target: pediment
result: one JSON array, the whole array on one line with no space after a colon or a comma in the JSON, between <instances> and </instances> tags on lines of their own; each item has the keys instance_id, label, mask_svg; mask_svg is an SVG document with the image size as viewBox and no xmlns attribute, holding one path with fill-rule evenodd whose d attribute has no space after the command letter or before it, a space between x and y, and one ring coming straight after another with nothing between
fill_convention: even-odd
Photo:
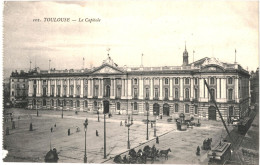
<instances>
[{"instance_id":1,"label":"pediment","mask_svg":"<svg viewBox=\"0 0 260 165\"><path fill-rule=\"evenodd\" d=\"M123 72L116 68L112 67L108 65L104 65L106 66L100 66L102 67L98 68L94 71L93 70L93 74L119 74L123 73Z\"/></svg>"},{"instance_id":2,"label":"pediment","mask_svg":"<svg viewBox=\"0 0 260 165\"><path fill-rule=\"evenodd\" d=\"M213 57L214 58L210 58L206 59L205 60L202 64L202 67L204 67L208 65L215 65L219 66L223 68L224 67L223 63L219 61L219 60Z\"/></svg>"}]
</instances>

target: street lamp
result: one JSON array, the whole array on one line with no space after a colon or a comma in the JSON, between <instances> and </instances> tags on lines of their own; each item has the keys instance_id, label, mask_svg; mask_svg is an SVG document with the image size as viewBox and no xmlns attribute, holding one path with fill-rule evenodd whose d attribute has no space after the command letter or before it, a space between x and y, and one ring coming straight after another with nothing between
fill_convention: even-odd
<instances>
[{"instance_id":1,"label":"street lamp","mask_svg":"<svg viewBox=\"0 0 260 165\"><path fill-rule=\"evenodd\" d=\"M99 107L97 112L98 116L98 122L100 122L99 113Z\"/></svg>"},{"instance_id":2,"label":"street lamp","mask_svg":"<svg viewBox=\"0 0 260 165\"><path fill-rule=\"evenodd\" d=\"M38 101L37 99L36 104L37 116L38 118L39 115L37 107L38 103L37 105Z\"/></svg>"},{"instance_id":3,"label":"street lamp","mask_svg":"<svg viewBox=\"0 0 260 165\"><path fill-rule=\"evenodd\" d=\"M83 122L85 133L85 150L84 159L84 163L87 163L87 159L86 150L86 134L88 122L88 121L87 117L84 124Z\"/></svg>"},{"instance_id":4,"label":"street lamp","mask_svg":"<svg viewBox=\"0 0 260 165\"><path fill-rule=\"evenodd\" d=\"M128 136L127 149L130 149L130 145L129 134L130 126L133 125L133 115L131 118L131 124L130 121L130 115L128 115L128 117L127 124L124 126L128 127Z\"/></svg>"},{"instance_id":5,"label":"street lamp","mask_svg":"<svg viewBox=\"0 0 260 165\"><path fill-rule=\"evenodd\" d=\"M155 116L154 125L155 123L154 130L154 137L156 137L156 114Z\"/></svg>"},{"instance_id":6,"label":"street lamp","mask_svg":"<svg viewBox=\"0 0 260 165\"><path fill-rule=\"evenodd\" d=\"M63 118L63 111L65 102L65 98L61 104L62 108L62 113L61 117Z\"/></svg>"},{"instance_id":7,"label":"street lamp","mask_svg":"<svg viewBox=\"0 0 260 165\"><path fill-rule=\"evenodd\" d=\"M148 128L149 118L148 119L149 112L149 108L147 111L147 136L146 140L149 140L148 132Z\"/></svg>"}]
</instances>

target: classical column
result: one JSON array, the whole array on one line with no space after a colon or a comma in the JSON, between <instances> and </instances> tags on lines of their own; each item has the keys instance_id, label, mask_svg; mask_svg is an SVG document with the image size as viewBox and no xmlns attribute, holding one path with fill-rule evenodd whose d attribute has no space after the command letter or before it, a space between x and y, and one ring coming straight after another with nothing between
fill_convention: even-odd
<instances>
[{"instance_id":1,"label":"classical column","mask_svg":"<svg viewBox=\"0 0 260 165\"><path fill-rule=\"evenodd\" d=\"M28 96L31 97L32 97L33 93L33 80L29 80L29 89Z\"/></svg>"},{"instance_id":2,"label":"classical column","mask_svg":"<svg viewBox=\"0 0 260 165\"><path fill-rule=\"evenodd\" d=\"M54 83L54 97L56 97L56 92L57 94L56 90L57 92L57 80L55 78Z\"/></svg>"},{"instance_id":3,"label":"classical column","mask_svg":"<svg viewBox=\"0 0 260 165\"><path fill-rule=\"evenodd\" d=\"M209 92L207 88L205 88L205 98L208 99L209 99ZM207 83L208 85L209 83L208 78L205 78L205 79ZM206 87L205 84L204 86Z\"/></svg>"},{"instance_id":4,"label":"classical column","mask_svg":"<svg viewBox=\"0 0 260 165\"><path fill-rule=\"evenodd\" d=\"M169 91L170 89L170 95L169 99L172 100L173 98L173 78L169 78L170 82L170 86Z\"/></svg>"},{"instance_id":5,"label":"classical column","mask_svg":"<svg viewBox=\"0 0 260 165\"><path fill-rule=\"evenodd\" d=\"M191 88L191 92L190 90L191 95L191 99L195 98L194 97L194 83L192 82L194 82L193 78L189 79L192 81L190 82Z\"/></svg>"},{"instance_id":6,"label":"classical column","mask_svg":"<svg viewBox=\"0 0 260 165\"><path fill-rule=\"evenodd\" d=\"M239 93L238 88L239 90L238 85L238 80L239 80L236 76L235 81L235 98L236 102L239 102Z\"/></svg>"},{"instance_id":7,"label":"classical column","mask_svg":"<svg viewBox=\"0 0 260 165\"><path fill-rule=\"evenodd\" d=\"M116 80L114 78L113 91L114 94L113 97L114 99L116 95Z\"/></svg>"},{"instance_id":8,"label":"classical column","mask_svg":"<svg viewBox=\"0 0 260 165\"><path fill-rule=\"evenodd\" d=\"M47 84L48 82L47 86L48 84L47 96L50 97L51 89L50 91L50 86L51 82L49 78Z\"/></svg>"},{"instance_id":9,"label":"classical column","mask_svg":"<svg viewBox=\"0 0 260 165\"><path fill-rule=\"evenodd\" d=\"M143 82L143 78L140 78L139 81L139 99L143 99L143 87L144 89Z\"/></svg>"},{"instance_id":10,"label":"classical column","mask_svg":"<svg viewBox=\"0 0 260 165\"><path fill-rule=\"evenodd\" d=\"M113 98L114 96L114 82L115 84L114 79L111 79L110 93L110 98Z\"/></svg>"},{"instance_id":11,"label":"classical column","mask_svg":"<svg viewBox=\"0 0 260 165\"><path fill-rule=\"evenodd\" d=\"M83 98L84 92L83 88L84 90L84 79L82 79L84 78L80 79L80 97Z\"/></svg>"},{"instance_id":12,"label":"classical column","mask_svg":"<svg viewBox=\"0 0 260 165\"><path fill-rule=\"evenodd\" d=\"M98 79L99 88L97 89L99 89L98 94L98 98L102 98L101 91L102 91L101 86L101 79Z\"/></svg>"},{"instance_id":13,"label":"classical column","mask_svg":"<svg viewBox=\"0 0 260 165\"><path fill-rule=\"evenodd\" d=\"M90 79L86 80L88 81L88 92L87 90L88 94L88 98L91 98L91 80Z\"/></svg>"},{"instance_id":14,"label":"classical column","mask_svg":"<svg viewBox=\"0 0 260 165\"><path fill-rule=\"evenodd\" d=\"M179 81L180 85L180 101L184 100L183 99L183 78L180 78L180 83Z\"/></svg>"},{"instance_id":15,"label":"classical column","mask_svg":"<svg viewBox=\"0 0 260 165\"><path fill-rule=\"evenodd\" d=\"M76 90L77 92L76 83L76 79L74 77L74 82L73 93L73 97L76 97Z\"/></svg>"},{"instance_id":16,"label":"classical column","mask_svg":"<svg viewBox=\"0 0 260 165\"><path fill-rule=\"evenodd\" d=\"M61 79L60 80L60 97L63 97L63 81L65 80Z\"/></svg>"},{"instance_id":17,"label":"classical column","mask_svg":"<svg viewBox=\"0 0 260 165\"><path fill-rule=\"evenodd\" d=\"M122 79L121 81L122 87L122 91L121 89L122 93L121 91L123 98L125 95L125 91L124 93L125 89L125 79Z\"/></svg>"},{"instance_id":18,"label":"classical column","mask_svg":"<svg viewBox=\"0 0 260 165\"><path fill-rule=\"evenodd\" d=\"M104 83L104 79L102 77L101 80L101 87L100 85L101 91L101 97L103 97L104 93L103 95L104 90L103 87L104 89L103 81Z\"/></svg>"},{"instance_id":19,"label":"classical column","mask_svg":"<svg viewBox=\"0 0 260 165\"><path fill-rule=\"evenodd\" d=\"M163 85L162 78L158 79L161 81L159 83L160 89L159 93L160 91L159 100L161 100L163 99L162 92L163 88L162 90Z\"/></svg>"},{"instance_id":20,"label":"classical column","mask_svg":"<svg viewBox=\"0 0 260 165\"><path fill-rule=\"evenodd\" d=\"M131 83L132 81L129 77L128 80L127 79L128 82L128 86L127 84L128 91L127 89L128 93L128 99L132 99L132 87Z\"/></svg>"},{"instance_id":21,"label":"classical column","mask_svg":"<svg viewBox=\"0 0 260 165\"><path fill-rule=\"evenodd\" d=\"M226 83L226 78L222 78L224 79L221 79L221 89L222 93L221 91L221 98L224 100L222 101L226 101L226 90L227 92Z\"/></svg>"},{"instance_id":22,"label":"classical column","mask_svg":"<svg viewBox=\"0 0 260 165\"><path fill-rule=\"evenodd\" d=\"M67 93L66 91L67 97L69 97L70 93L69 94L70 90L70 79L67 79L67 88L66 86Z\"/></svg>"},{"instance_id":23,"label":"classical column","mask_svg":"<svg viewBox=\"0 0 260 165\"><path fill-rule=\"evenodd\" d=\"M220 97L221 89L221 79L219 78L218 77L216 83L217 81L217 99L221 98Z\"/></svg>"},{"instance_id":24,"label":"classical column","mask_svg":"<svg viewBox=\"0 0 260 165\"><path fill-rule=\"evenodd\" d=\"M153 91L153 87L154 89L153 84L153 78L151 78L150 81L150 100L153 100L153 95L154 97Z\"/></svg>"},{"instance_id":25,"label":"classical column","mask_svg":"<svg viewBox=\"0 0 260 165\"><path fill-rule=\"evenodd\" d=\"M93 90L94 86L93 82L93 78L91 78L90 81L90 96L92 99L93 95Z\"/></svg>"}]
</instances>

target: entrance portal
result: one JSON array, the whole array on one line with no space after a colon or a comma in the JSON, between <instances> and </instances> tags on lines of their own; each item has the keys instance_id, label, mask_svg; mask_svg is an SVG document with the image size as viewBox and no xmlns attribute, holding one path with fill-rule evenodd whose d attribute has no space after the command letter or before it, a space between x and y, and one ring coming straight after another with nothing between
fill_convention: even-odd
<instances>
[{"instance_id":1,"label":"entrance portal","mask_svg":"<svg viewBox=\"0 0 260 165\"><path fill-rule=\"evenodd\" d=\"M163 115L165 115L169 116L169 106L166 102L163 106Z\"/></svg>"},{"instance_id":2,"label":"entrance portal","mask_svg":"<svg viewBox=\"0 0 260 165\"><path fill-rule=\"evenodd\" d=\"M210 106L208 109L208 119L211 120L216 120L216 108L214 106Z\"/></svg>"}]
</instances>

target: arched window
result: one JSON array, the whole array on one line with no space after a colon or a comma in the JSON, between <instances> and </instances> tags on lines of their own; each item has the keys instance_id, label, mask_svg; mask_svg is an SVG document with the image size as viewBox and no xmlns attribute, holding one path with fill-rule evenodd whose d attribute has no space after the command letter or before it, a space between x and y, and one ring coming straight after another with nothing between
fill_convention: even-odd
<instances>
[{"instance_id":1,"label":"arched window","mask_svg":"<svg viewBox=\"0 0 260 165\"><path fill-rule=\"evenodd\" d=\"M53 97L54 93L54 86L52 86L51 90L51 94Z\"/></svg>"},{"instance_id":2,"label":"arched window","mask_svg":"<svg viewBox=\"0 0 260 165\"><path fill-rule=\"evenodd\" d=\"M233 89L228 89L228 100L233 100Z\"/></svg>"},{"instance_id":3,"label":"arched window","mask_svg":"<svg viewBox=\"0 0 260 165\"><path fill-rule=\"evenodd\" d=\"M168 99L168 88L165 88L165 98Z\"/></svg>"},{"instance_id":4,"label":"arched window","mask_svg":"<svg viewBox=\"0 0 260 165\"><path fill-rule=\"evenodd\" d=\"M73 95L73 86L71 86L70 89L70 95Z\"/></svg>"},{"instance_id":5,"label":"arched window","mask_svg":"<svg viewBox=\"0 0 260 165\"><path fill-rule=\"evenodd\" d=\"M89 101L85 100L85 105L86 109L88 106L88 102Z\"/></svg>"},{"instance_id":6,"label":"arched window","mask_svg":"<svg viewBox=\"0 0 260 165\"><path fill-rule=\"evenodd\" d=\"M189 105L187 104L185 104L185 113L189 113Z\"/></svg>"},{"instance_id":7,"label":"arched window","mask_svg":"<svg viewBox=\"0 0 260 165\"><path fill-rule=\"evenodd\" d=\"M138 110L137 103L138 102L134 102L134 110Z\"/></svg>"},{"instance_id":8,"label":"arched window","mask_svg":"<svg viewBox=\"0 0 260 165\"><path fill-rule=\"evenodd\" d=\"M214 89L210 89L210 91L212 95L212 98L210 94L210 99L212 102L215 98L215 90Z\"/></svg>"},{"instance_id":9,"label":"arched window","mask_svg":"<svg viewBox=\"0 0 260 165\"><path fill-rule=\"evenodd\" d=\"M194 92L195 99L198 99L198 89L196 88L195 87Z\"/></svg>"},{"instance_id":10,"label":"arched window","mask_svg":"<svg viewBox=\"0 0 260 165\"><path fill-rule=\"evenodd\" d=\"M175 106L175 112L178 112L178 108L179 110L178 106L179 108L178 104L175 104L174 108Z\"/></svg>"},{"instance_id":11,"label":"arched window","mask_svg":"<svg viewBox=\"0 0 260 165\"><path fill-rule=\"evenodd\" d=\"M137 79L135 77L134 81L134 85L137 85Z\"/></svg>"},{"instance_id":12,"label":"arched window","mask_svg":"<svg viewBox=\"0 0 260 165\"><path fill-rule=\"evenodd\" d=\"M169 83L169 79L167 78L165 78L165 85L168 85Z\"/></svg>"},{"instance_id":13,"label":"arched window","mask_svg":"<svg viewBox=\"0 0 260 165\"><path fill-rule=\"evenodd\" d=\"M185 99L189 99L189 89L187 87L185 90Z\"/></svg>"},{"instance_id":14,"label":"arched window","mask_svg":"<svg viewBox=\"0 0 260 165\"><path fill-rule=\"evenodd\" d=\"M79 97L80 93L80 87L77 87L77 94Z\"/></svg>"},{"instance_id":15,"label":"arched window","mask_svg":"<svg viewBox=\"0 0 260 165\"><path fill-rule=\"evenodd\" d=\"M120 102L117 102L117 110L120 110Z\"/></svg>"},{"instance_id":16,"label":"arched window","mask_svg":"<svg viewBox=\"0 0 260 165\"><path fill-rule=\"evenodd\" d=\"M70 101L70 106L73 107L73 100Z\"/></svg>"},{"instance_id":17,"label":"arched window","mask_svg":"<svg viewBox=\"0 0 260 165\"><path fill-rule=\"evenodd\" d=\"M194 106L194 114L198 114L198 106Z\"/></svg>"},{"instance_id":18,"label":"arched window","mask_svg":"<svg viewBox=\"0 0 260 165\"><path fill-rule=\"evenodd\" d=\"M214 77L211 77L210 79L210 83L211 85L215 84L215 83L214 79L215 81Z\"/></svg>"},{"instance_id":19,"label":"arched window","mask_svg":"<svg viewBox=\"0 0 260 165\"><path fill-rule=\"evenodd\" d=\"M179 97L179 92L178 88L175 88L175 99L178 99Z\"/></svg>"},{"instance_id":20,"label":"arched window","mask_svg":"<svg viewBox=\"0 0 260 165\"><path fill-rule=\"evenodd\" d=\"M85 87L84 92L84 96L88 96L88 87Z\"/></svg>"},{"instance_id":21,"label":"arched window","mask_svg":"<svg viewBox=\"0 0 260 165\"><path fill-rule=\"evenodd\" d=\"M43 99L43 106L46 106L46 99Z\"/></svg>"},{"instance_id":22,"label":"arched window","mask_svg":"<svg viewBox=\"0 0 260 165\"><path fill-rule=\"evenodd\" d=\"M46 96L47 95L47 91L45 86L43 89L43 96Z\"/></svg>"},{"instance_id":23,"label":"arched window","mask_svg":"<svg viewBox=\"0 0 260 165\"><path fill-rule=\"evenodd\" d=\"M198 79L196 77L194 80L195 85L198 85Z\"/></svg>"},{"instance_id":24,"label":"arched window","mask_svg":"<svg viewBox=\"0 0 260 165\"><path fill-rule=\"evenodd\" d=\"M175 78L175 85L179 84L178 78Z\"/></svg>"},{"instance_id":25,"label":"arched window","mask_svg":"<svg viewBox=\"0 0 260 165\"><path fill-rule=\"evenodd\" d=\"M189 78L185 78L185 84L188 85L189 83Z\"/></svg>"},{"instance_id":26,"label":"arched window","mask_svg":"<svg viewBox=\"0 0 260 165\"><path fill-rule=\"evenodd\" d=\"M77 107L80 107L80 102L81 101L77 100Z\"/></svg>"},{"instance_id":27,"label":"arched window","mask_svg":"<svg viewBox=\"0 0 260 165\"><path fill-rule=\"evenodd\" d=\"M67 87L65 85L63 88L63 95L66 96L67 94Z\"/></svg>"}]
</instances>

